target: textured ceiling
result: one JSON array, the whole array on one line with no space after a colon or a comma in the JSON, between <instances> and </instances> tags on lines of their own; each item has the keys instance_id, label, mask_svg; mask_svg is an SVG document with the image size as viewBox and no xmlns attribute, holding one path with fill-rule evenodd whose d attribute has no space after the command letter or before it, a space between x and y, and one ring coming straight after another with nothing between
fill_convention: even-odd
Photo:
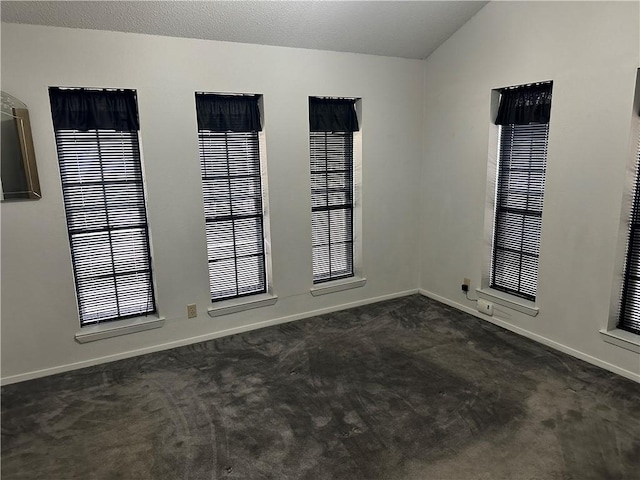
<instances>
[{"instance_id":1,"label":"textured ceiling","mask_svg":"<svg viewBox=\"0 0 640 480\"><path fill-rule=\"evenodd\" d=\"M484 6L488 2L480 1L52 1L3 1L0 5L0 18L4 22L116 31L282 46L369 54L421 59L425 58Z\"/></svg>"}]
</instances>

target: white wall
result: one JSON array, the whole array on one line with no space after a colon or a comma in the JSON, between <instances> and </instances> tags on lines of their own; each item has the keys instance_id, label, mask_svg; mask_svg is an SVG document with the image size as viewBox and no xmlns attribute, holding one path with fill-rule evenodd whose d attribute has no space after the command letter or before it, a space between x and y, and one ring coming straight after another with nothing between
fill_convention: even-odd
<instances>
[{"instance_id":1,"label":"white wall","mask_svg":"<svg viewBox=\"0 0 640 480\"><path fill-rule=\"evenodd\" d=\"M619 273L620 215L629 156L634 84L640 60L640 9L637 3L547 2L491 2L424 62L369 56L128 34L2 24L2 88L29 105L43 196L41 201L1 204L2 378L5 383L42 375L252 327L414 291L420 286L424 293L471 312L476 307L459 292L463 277L471 277L474 288L481 283L487 241L484 234L491 88L553 79L554 85L538 294L539 316L530 317L501 307L492 321L638 380L640 356L602 341L597 331L607 325L612 286ZM136 88L138 95L159 311L167 320L163 328L81 345L73 339L79 328L47 89L49 85ZM264 94L275 293L280 297L277 305L213 319L205 314L209 301L194 105L194 90L259 93ZM307 97L311 95L362 96L364 273L369 282L361 288L319 297L311 297L311 243L307 129ZM186 320L187 303L198 303L199 317Z\"/></svg>"},{"instance_id":2,"label":"white wall","mask_svg":"<svg viewBox=\"0 0 640 480\"><path fill-rule=\"evenodd\" d=\"M2 378L5 383L140 352L205 338L232 328L306 315L314 311L416 291L418 283L418 208L422 126L423 62L372 56L117 33L8 24L2 24L2 89L24 101L29 106L43 198L39 201L2 203L2 275ZM79 326L47 86L119 87L137 89L159 314L168 320L163 328L81 345L73 340ZM209 301L204 222L201 192L194 99L194 91L263 93L270 201L271 242L276 305L212 319L206 313ZM365 287L318 297L308 294L312 283L307 97L311 95L362 97L363 179L363 272L368 280ZM186 319L186 304L197 303L199 315L196 319Z\"/></svg>"},{"instance_id":3,"label":"white wall","mask_svg":"<svg viewBox=\"0 0 640 480\"><path fill-rule=\"evenodd\" d=\"M630 133L636 71L639 65L640 4L607 2L491 2L427 59L425 78L424 160L421 186L420 285L423 292L461 308L475 309L475 302L467 301L459 289L464 277L470 277L474 288L480 285L487 250L484 229L490 125L490 89L553 79L553 94L537 302L541 312L534 318L501 307L493 321L640 381L640 355L604 342L598 333L608 322L612 284L620 274L616 253L626 167L630 160L629 145L638 141Z\"/></svg>"}]
</instances>

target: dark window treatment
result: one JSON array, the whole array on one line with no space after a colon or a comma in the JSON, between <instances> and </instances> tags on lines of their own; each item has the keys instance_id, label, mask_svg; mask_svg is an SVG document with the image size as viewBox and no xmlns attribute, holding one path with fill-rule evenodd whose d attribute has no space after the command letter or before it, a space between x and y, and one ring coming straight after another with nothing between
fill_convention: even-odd
<instances>
[{"instance_id":1,"label":"dark window treatment","mask_svg":"<svg viewBox=\"0 0 640 480\"><path fill-rule=\"evenodd\" d=\"M359 130L358 122L355 109L355 99L334 99L311 97L309 99L309 120L311 132L354 132Z\"/></svg>"},{"instance_id":2,"label":"dark window treatment","mask_svg":"<svg viewBox=\"0 0 640 480\"><path fill-rule=\"evenodd\" d=\"M516 125L545 124L549 123L551 106L552 92L552 83L543 84L511 88L502 90L500 100L497 117L495 123L497 125Z\"/></svg>"},{"instance_id":3,"label":"dark window treatment","mask_svg":"<svg viewBox=\"0 0 640 480\"><path fill-rule=\"evenodd\" d=\"M49 90L54 130L75 130L79 131L100 130L113 130L123 132L139 131L139 126L135 90L104 90L64 89L52 87Z\"/></svg>"},{"instance_id":4,"label":"dark window treatment","mask_svg":"<svg viewBox=\"0 0 640 480\"><path fill-rule=\"evenodd\" d=\"M198 130L206 130L212 132L254 132L262 130L257 96L227 95L196 93L196 106L198 126Z\"/></svg>"}]
</instances>

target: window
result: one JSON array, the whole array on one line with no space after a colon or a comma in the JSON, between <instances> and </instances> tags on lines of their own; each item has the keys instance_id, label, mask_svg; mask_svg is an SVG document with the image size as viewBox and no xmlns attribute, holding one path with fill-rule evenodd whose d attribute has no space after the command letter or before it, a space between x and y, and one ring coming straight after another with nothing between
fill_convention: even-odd
<instances>
[{"instance_id":1,"label":"window","mask_svg":"<svg viewBox=\"0 0 640 480\"><path fill-rule=\"evenodd\" d=\"M156 311L152 274L149 237L138 135L138 122L135 90L94 90L50 88L50 97L74 274L81 326L148 314Z\"/></svg>"},{"instance_id":2,"label":"window","mask_svg":"<svg viewBox=\"0 0 640 480\"><path fill-rule=\"evenodd\" d=\"M640 194L639 190L640 182L640 171L637 171L633 196L633 204L629 224L626 258L618 324L618 328L635 334L640 335ZM637 156L637 169L640 169L640 141Z\"/></svg>"},{"instance_id":3,"label":"window","mask_svg":"<svg viewBox=\"0 0 640 480\"><path fill-rule=\"evenodd\" d=\"M500 101L496 123L499 127L499 150L490 287L514 295L533 301L536 297L540 238L542 217L551 99L551 83L505 89L501 91Z\"/></svg>"},{"instance_id":4,"label":"window","mask_svg":"<svg viewBox=\"0 0 640 480\"><path fill-rule=\"evenodd\" d=\"M310 97L309 101L310 123L310 150L312 221L313 276L314 283L319 283L354 276L354 255L353 226L354 203L353 132L358 131L358 121L356 116L354 99L333 99Z\"/></svg>"},{"instance_id":5,"label":"window","mask_svg":"<svg viewBox=\"0 0 640 480\"><path fill-rule=\"evenodd\" d=\"M199 147L206 228L210 287L212 302L267 292L266 277L260 154L260 135L261 127L258 97L250 95L224 95L196 93L196 103Z\"/></svg>"}]
</instances>

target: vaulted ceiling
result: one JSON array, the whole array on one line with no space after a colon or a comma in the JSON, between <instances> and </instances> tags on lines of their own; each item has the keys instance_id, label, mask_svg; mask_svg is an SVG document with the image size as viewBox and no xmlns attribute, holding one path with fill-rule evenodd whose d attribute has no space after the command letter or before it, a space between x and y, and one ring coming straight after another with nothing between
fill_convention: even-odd
<instances>
[{"instance_id":1,"label":"vaulted ceiling","mask_svg":"<svg viewBox=\"0 0 640 480\"><path fill-rule=\"evenodd\" d=\"M3 0L0 5L0 19L5 22L138 33L336 51L424 59L482 8L488 2L482 1L9 1Z\"/></svg>"}]
</instances>

